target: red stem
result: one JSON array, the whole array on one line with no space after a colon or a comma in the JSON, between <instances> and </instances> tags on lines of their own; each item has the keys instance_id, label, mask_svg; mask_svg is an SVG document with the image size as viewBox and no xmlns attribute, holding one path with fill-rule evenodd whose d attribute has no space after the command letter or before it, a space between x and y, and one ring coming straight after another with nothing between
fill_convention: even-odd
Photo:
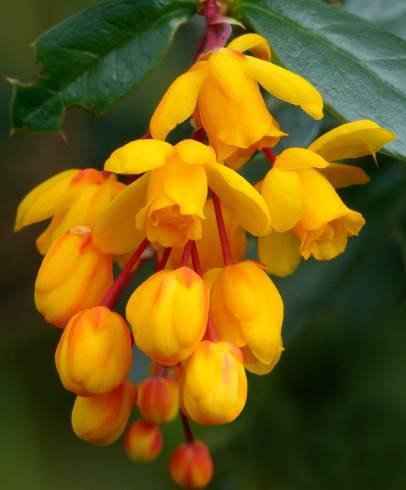
<instances>
[{"instance_id":1,"label":"red stem","mask_svg":"<svg viewBox=\"0 0 406 490\"><path fill-rule=\"evenodd\" d=\"M276 158L275 154L268 148L262 148L262 151L272 164L275 162Z\"/></svg>"},{"instance_id":2,"label":"red stem","mask_svg":"<svg viewBox=\"0 0 406 490\"><path fill-rule=\"evenodd\" d=\"M157 272L163 270L165 267L169 259L169 257L171 253L171 247L167 247L169 248L165 248L162 256L156 268L156 270Z\"/></svg>"},{"instance_id":3,"label":"red stem","mask_svg":"<svg viewBox=\"0 0 406 490\"><path fill-rule=\"evenodd\" d=\"M183 428L186 441L189 445L194 443L194 438L188 419L185 414L181 411L180 412L180 416Z\"/></svg>"},{"instance_id":4,"label":"red stem","mask_svg":"<svg viewBox=\"0 0 406 490\"><path fill-rule=\"evenodd\" d=\"M221 245L223 254L224 260L225 265L230 265L234 263L231 251L230 244L228 239L221 207L220 201L217 195L212 192L212 196L219 235Z\"/></svg>"},{"instance_id":5,"label":"red stem","mask_svg":"<svg viewBox=\"0 0 406 490\"><path fill-rule=\"evenodd\" d=\"M122 270L105 296L102 301L101 305L113 309L119 301L120 297L127 287L132 279L136 271L132 272L133 267L140 258L145 249L149 246L149 242L146 238L143 241L135 251L124 268Z\"/></svg>"},{"instance_id":6,"label":"red stem","mask_svg":"<svg viewBox=\"0 0 406 490\"><path fill-rule=\"evenodd\" d=\"M180 267L185 266L189 265L188 264L191 253L193 242L192 240L189 240L186 244L183 250L181 259L180 263Z\"/></svg>"}]
</instances>

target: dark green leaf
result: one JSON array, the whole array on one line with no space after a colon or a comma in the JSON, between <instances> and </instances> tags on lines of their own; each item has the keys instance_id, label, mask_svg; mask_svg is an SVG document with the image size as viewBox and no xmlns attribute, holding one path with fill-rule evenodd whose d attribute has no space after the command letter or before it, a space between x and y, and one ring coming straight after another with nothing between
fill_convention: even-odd
<instances>
[{"instance_id":1,"label":"dark green leaf","mask_svg":"<svg viewBox=\"0 0 406 490\"><path fill-rule=\"evenodd\" d=\"M14 93L12 107L12 122L14 129L27 128L34 131L60 131L65 109L73 105L79 105L96 113L102 112L127 95L144 77L166 52L178 27L192 16L196 8L196 2L192 0L111 0L86 10L56 26L39 38L34 44L36 59L41 69L42 76L31 85L16 83Z\"/></svg>"},{"instance_id":2,"label":"dark green leaf","mask_svg":"<svg viewBox=\"0 0 406 490\"><path fill-rule=\"evenodd\" d=\"M313 83L320 91L326 103L327 110L341 121L349 121L368 118L395 132L398 139L385 147L386 153L406 161L406 42L341 9L316 0L237 0L234 9L234 14L250 24L254 30L268 38L278 60L289 69L298 73Z\"/></svg>"}]
</instances>

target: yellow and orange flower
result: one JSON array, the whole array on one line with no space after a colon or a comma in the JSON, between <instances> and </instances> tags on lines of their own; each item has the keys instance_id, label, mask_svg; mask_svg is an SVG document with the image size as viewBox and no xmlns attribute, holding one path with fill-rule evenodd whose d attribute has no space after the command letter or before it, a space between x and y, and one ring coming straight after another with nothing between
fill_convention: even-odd
<instances>
[{"instance_id":1,"label":"yellow and orange flower","mask_svg":"<svg viewBox=\"0 0 406 490\"><path fill-rule=\"evenodd\" d=\"M72 426L75 433L80 439L93 444L103 446L109 445L116 441L124 431L127 424L130 413L134 406L136 399L136 387L131 381L127 380L112 391L106 394L90 396L77 396L74 405L72 413Z\"/></svg>"},{"instance_id":2,"label":"yellow and orange flower","mask_svg":"<svg viewBox=\"0 0 406 490\"><path fill-rule=\"evenodd\" d=\"M101 252L94 246L90 229L85 226L78 225L71 228L61 236L53 244L44 257L36 279L34 294L35 303L38 310L48 322L63 329L74 315L84 309L99 305L101 301L113 283L112 257Z\"/></svg>"},{"instance_id":3,"label":"yellow and orange flower","mask_svg":"<svg viewBox=\"0 0 406 490\"><path fill-rule=\"evenodd\" d=\"M130 459L137 462L141 461L145 462L152 461L157 458L161 451L163 442L162 434L159 427L148 421L139 420L134 422L129 428L125 435L124 448Z\"/></svg>"},{"instance_id":4,"label":"yellow and orange flower","mask_svg":"<svg viewBox=\"0 0 406 490\"><path fill-rule=\"evenodd\" d=\"M115 151L107 161L105 166L106 170L122 174L137 174L146 173L131 184L96 218L93 234L96 245L106 253L117 254L124 254L135 249L141 237L146 236L151 243L165 247L182 246L190 239L199 240L202 236L202 227L201 220L205 218L204 208L209 188L216 193L224 204L243 228L256 236L264 235L269 232L269 217L267 207L263 199L253 186L233 170L217 163L215 154L212 148L193 140L184 140L174 146L160 140L136 140Z\"/></svg>"},{"instance_id":5,"label":"yellow and orange flower","mask_svg":"<svg viewBox=\"0 0 406 490\"><path fill-rule=\"evenodd\" d=\"M318 91L308 82L296 74L270 62L271 51L266 39L259 35L251 33L237 37L224 48L206 54L185 73L179 76L170 86L153 114L150 125L151 134L155 138L165 140L170 131L193 114L198 123L201 123L207 134L211 145L215 148L218 159L230 163L236 168L246 161L256 149L274 146L285 133L281 132L278 125L269 112L261 94L258 84L270 93L283 101L299 106L315 119L321 119L323 115L323 101ZM250 50L255 56L243 54Z\"/></svg>"},{"instance_id":6,"label":"yellow and orange flower","mask_svg":"<svg viewBox=\"0 0 406 490\"><path fill-rule=\"evenodd\" d=\"M307 149L299 148L289 148L277 156L272 168L267 174L262 184L261 192L269 208L272 231L269 235L259 239L259 256L261 261L268 266L271 272L284 276L294 271L300 260L300 255L306 259L312 256L319 260L330 260L344 251L349 237L358 235L365 222L361 214L348 208L339 197L334 188L340 188L368 182L369 178L361 168L341 163L330 163L335 161L358 157L370 154L374 155L381 147L395 138L392 132L380 127L375 122L365 120L344 124L330 131L314 141Z\"/></svg>"},{"instance_id":7,"label":"yellow and orange flower","mask_svg":"<svg viewBox=\"0 0 406 490\"><path fill-rule=\"evenodd\" d=\"M164 424L173 420L178 413L179 405L179 387L176 380L160 376L153 376L142 381L138 387L138 407L143 418L148 421L155 424Z\"/></svg>"},{"instance_id":8,"label":"yellow and orange flower","mask_svg":"<svg viewBox=\"0 0 406 490\"><path fill-rule=\"evenodd\" d=\"M50 218L52 219L45 231L38 238L36 244L40 253L45 254L54 241L66 231L74 225L83 225L91 228L98 213L108 205L111 201L126 185L117 181L117 176L89 168L83 170L75 169L67 170L48 179L36 187L23 199L18 208L14 231L18 231L24 227Z\"/></svg>"},{"instance_id":9,"label":"yellow and orange flower","mask_svg":"<svg viewBox=\"0 0 406 490\"><path fill-rule=\"evenodd\" d=\"M208 485L213 476L213 462L209 451L206 445L200 441L194 441L193 443L183 444L172 453L170 461L170 474L177 485L186 488L202 488Z\"/></svg>"},{"instance_id":10,"label":"yellow and orange flower","mask_svg":"<svg viewBox=\"0 0 406 490\"><path fill-rule=\"evenodd\" d=\"M84 310L72 317L64 330L56 350L55 357L56 366L62 383L66 389L84 396L107 393L111 391L124 381L130 370L132 362L132 354L131 337L126 323L120 315L103 306L98 306Z\"/></svg>"}]
</instances>

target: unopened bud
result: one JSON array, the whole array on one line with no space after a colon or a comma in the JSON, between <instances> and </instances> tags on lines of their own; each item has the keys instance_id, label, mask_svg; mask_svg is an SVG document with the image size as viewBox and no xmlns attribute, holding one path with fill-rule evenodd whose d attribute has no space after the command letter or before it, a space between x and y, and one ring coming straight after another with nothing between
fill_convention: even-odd
<instances>
[{"instance_id":1,"label":"unopened bud","mask_svg":"<svg viewBox=\"0 0 406 490\"><path fill-rule=\"evenodd\" d=\"M151 461L157 458L162 448L162 435L158 426L146 421L140 420L133 423L128 430L125 437L124 447L127 454L133 461L142 461L144 462Z\"/></svg>"},{"instance_id":2,"label":"unopened bud","mask_svg":"<svg viewBox=\"0 0 406 490\"><path fill-rule=\"evenodd\" d=\"M138 407L144 419L155 424L161 424L168 423L176 417L179 407L179 389L177 381L161 376L146 378L138 387Z\"/></svg>"},{"instance_id":3,"label":"unopened bud","mask_svg":"<svg viewBox=\"0 0 406 490\"><path fill-rule=\"evenodd\" d=\"M213 462L209 451L206 445L200 441L194 441L194 442L181 445L172 453L170 461L170 472L171 476L177 485L186 488L202 488L208 485L213 476Z\"/></svg>"}]
</instances>

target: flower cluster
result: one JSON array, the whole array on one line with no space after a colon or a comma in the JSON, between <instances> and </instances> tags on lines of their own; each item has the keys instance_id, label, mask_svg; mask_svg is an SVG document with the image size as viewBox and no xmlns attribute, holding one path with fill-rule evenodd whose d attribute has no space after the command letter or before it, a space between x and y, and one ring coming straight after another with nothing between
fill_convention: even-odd
<instances>
[{"instance_id":1,"label":"flower cluster","mask_svg":"<svg viewBox=\"0 0 406 490\"><path fill-rule=\"evenodd\" d=\"M301 259L331 260L345 250L349 237L358 235L365 222L361 214L347 207L334 189L369 181L363 170L340 161L375 153L395 135L367 119L344 124L318 138L307 148L289 148L276 155L271 150L285 134L267 107L260 88L286 103L296 105L316 120L323 118L323 100L317 89L303 78L271 62L271 51L266 39L256 34L243 34L224 47L224 36L215 37L187 72L179 76L168 89L153 114L148 134L115 150L106 161L103 169L67 170L42 183L25 197L17 211L16 230L51 217L50 224L37 240L38 251L45 255L35 283L35 306L47 321L63 330L54 358L63 387L77 395L72 412L72 428L79 438L97 445L110 445L123 434L135 406L141 416L126 429L124 449L134 461L150 461L157 457L164 441L159 426L170 422L180 413L187 442L173 452L169 466L174 482L183 487L202 488L212 479L213 470L211 455L203 442L194 439L188 420L204 425L229 424L241 414L247 399L247 371L260 375L270 373L282 355L283 300L268 273L284 276L293 273ZM269 161L269 170L260 182L251 184L237 172L255 153L262 150ZM132 291L123 316L114 309L144 261L154 259L157 271ZM136 387L130 379L134 343L152 362L152 372ZM172 144L165 140L173 128L190 118L193 127L190 138ZM257 238L259 260L245 260L248 233ZM122 268L114 280L114 262Z\"/></svg>"}]
</instances>

